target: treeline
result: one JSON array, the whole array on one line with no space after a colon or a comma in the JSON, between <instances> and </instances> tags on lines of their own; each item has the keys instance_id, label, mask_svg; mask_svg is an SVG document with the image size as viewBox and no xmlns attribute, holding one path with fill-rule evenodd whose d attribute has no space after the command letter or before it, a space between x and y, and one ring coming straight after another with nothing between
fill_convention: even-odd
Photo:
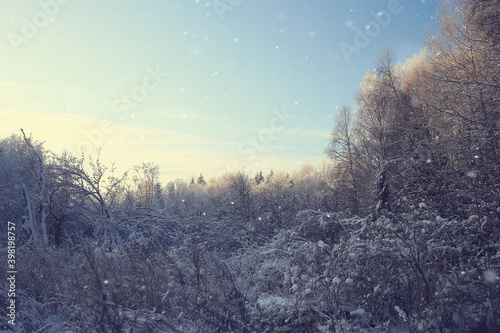
<instances>
[{"instance_id":1,"label":"treeline","mask_svg":"<svg viewBox=\"0 0 500 333\"><path fill-rule=\"evenodd\" d=\"M193 216L238 221L240 225L256 220L267 224L271 229L282 225L299 211L305 209L324 211L334 211L343 204L333 196L333 164L323 160L319 165L305 164L290 174L281 171L251 175L243 172L227 173L220 177L207 180L201 175L188 181L177 179L164 185L160 182L160 167L152 163L143 163L118 176L114 166L109 167L100 162L100 156L76 156L66 153L58 155L44 149L43 144L23 133L0 141L0 207L4 219L21 222L24 226L20 238L21 244L35 241L47 246L52 245L59 246L71 239L70 235L77 230L83 232L85 223L75 226L75 221L102 219L110 219L113 211L126 211L143 208L149 208L186 217Z\"/></svg>"},{"instance_id":2,"label":"treeline","mask_svg":"<svg viewBox=\"0 0 500 333\"><path fill-rule=\"evenodd\" d=\"M500 13L498 1L476 0L447 0L440 3L436 34L429 34L421 52L403 64L394 62L394 54L388 48L379 55L375 71L368 71L360 85L355 111L343 106L334 128L329 146L326 150L328 156L337 161L336 190L341 191L348 198L343 209L363 216L376 211L379 215L384 212L407 212L423 201L442 216L464 218L476 213L499 218L498 204L500 197Z\"/></svg>"}]
</instances>

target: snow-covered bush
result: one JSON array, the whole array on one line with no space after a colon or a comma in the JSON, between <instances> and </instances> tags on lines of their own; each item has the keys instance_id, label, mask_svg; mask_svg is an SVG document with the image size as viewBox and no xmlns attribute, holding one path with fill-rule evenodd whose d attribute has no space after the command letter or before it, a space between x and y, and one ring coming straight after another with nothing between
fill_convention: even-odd
<instances>
[{"instance_id":1,"label":"snow-covered bush","mask_svg":"<svg viewBox=\"0 0 500 333\"><path fill-rule=\"evenodd\" d=\"M312 210L305 210L298 213L295 218L294 226L298 227L298 234L302 237L314 241L322 241L327 242L330 244L334 243L339 237L339 233L341 232L342 228L341 224L337 221L337 215L332 213L325 213Z\"/></svg>"}]
</instances>

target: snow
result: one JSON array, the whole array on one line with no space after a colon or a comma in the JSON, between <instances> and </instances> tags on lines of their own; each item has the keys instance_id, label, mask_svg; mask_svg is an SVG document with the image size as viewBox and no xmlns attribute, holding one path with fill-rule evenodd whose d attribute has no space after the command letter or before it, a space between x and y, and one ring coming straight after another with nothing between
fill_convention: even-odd
<instances>
[{"instance_id":1,"label":"snow","mask_svg":"<svg viewBox=\"0 0 500 333\"><path fill-rule=\"evenodd\" d=\"M407 316L406 312L402 310L399 306L395 305L397 306L394 306L394 309L403 320L403 321L407 321Z\"/></svg>"},{"instance_id":2,"label":"snow","mask_svg":"<svg viewBox=\"0 0 500 333\"><path fill-rule=\"evenodd\" d=\"M265 312L272 312L283 313L289 308L293 307L293 302L289 299L283 297L271 295L261 295L257 302L258 306Z\"/></svg>"},{"instance_id":3,"label":"snow","mask_svg":"<svg viewBox=\"0 0 500 333\"><path fill-rule=\"evenodd\" d=\"M360 308L353 311L350 311L350 315L353 316L364 316L366 313L364 309L362 308Z\"/></svg>"}]
</instances>

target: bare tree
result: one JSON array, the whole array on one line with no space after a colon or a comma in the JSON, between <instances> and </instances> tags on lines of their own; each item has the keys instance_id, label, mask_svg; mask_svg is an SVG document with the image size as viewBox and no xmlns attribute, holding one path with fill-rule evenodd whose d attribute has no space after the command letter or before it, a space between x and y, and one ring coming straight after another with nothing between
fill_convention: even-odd
<instances>
[{"instance_id":1,"label":"bare tree","mask_svg":"<svg viewBox=\"0 0 500 333\"><path fill-rule=\"evenodd\" d=\"M359 200L358 193L359 193L357 165L359 163L358 152L358 148L356 147L354 133L354 123L352 117L352 113L349 107L345 105L343 105L336 120L335 126L332 132L329 145L325 151L328 157L335 161L339 175L339 179L345 180L349 189L349 194L352 210L355 215L359 212Z\"/></svg>"},{"instance_id":2,"label":"bare tree","mask_svg":"<svg viewBox=\"0 0 500 333\"><path fill-rule=\"evenodd\" d=\"M33 145L31 137L26 137L24 130L21 129L24 141L29 149L26 167L30 175L36 184L35 188L31 189L25 184L21 185L24 199L26 203L27 216L25 219L25 225L29 231L31 240L37 241L39 237L44 247L48 246L48 239L46 219L48 215L48 204L46 195L47 193L47 177L45 169L42 144Z\"/></svg>"},{"instance_id":3,"label":"bare tree","mask_svg":"<svg viewBox=\"0 0 500 333\"><path fill-rule=\"evenodd\" d=\"M236 196L232 202L236 204L236 209L238 214L247 222L249 221L252 215L252 210L250 192L251 194L252 183L247 175L242 172L243 171L239 171L235 174L230 175L229 180L229 186L232 191Z\"/></svg>"},{"instance_id":4,"label":"bare tree","mask_svg":"<svg viewBox=\"0 0 500 333\"><path fill-rule=\"evenodd\" d=\"M67 152L59 156L54 156L54 164L52 167L59 186L66 188L69 194L76 198L84 199L83 203L89 203L99 215L110 218L109 209L116 201L121 187L127 176L127 172L120 177L116 177L114 173L116 169L112 164L110 176L106 176L108 168L100 162L100 152L98 152L97 157L95 161L89 156L88 169L85 166L85 156L83 155L79 158L73 156Z\"/></svg>"},{"instance_id":5,"label":"bare tree","mask_svg":"<svg viewBox=\"0 0 500 333\"><path fill-rule=\"evenodd\" d=\"M154 164L150 162L146 163L144 162L139 166L134 166L134 173L133 180L136 186L136 194L138 198L139 205L147 206L151 206L156 193L158 188L162 188L159 180L160 172L159 166Z\"/></svg>"},{"instance_id":6,"label":"bare tree","mask_svg":"<svg viewBox=\"0 0 500 333\"><path fill-rule=\"evenodd\" d=\"M454 174L462 177L460 182L455 182L455 187L460 188L461 195L454 199L457 204L454 210L462 215L466 214L472 200L476 213L485 208L496 214L490 206L500 198L499 190L493 190L500 180L500 171L498 167L500 159L500 98L500 87L498 83L500 76L500 64L498 36L491 28L496 25L495 18L499 16L499 5L489 1L447 0L441 4L437 33L429 36L427 44L431 54L429 70L425 74L428 86L432 91L431 98L426 99L426 106L432 109L451 125L442 135L448 142L446 148L450 168Z\"/></svg>"}]
</instances>

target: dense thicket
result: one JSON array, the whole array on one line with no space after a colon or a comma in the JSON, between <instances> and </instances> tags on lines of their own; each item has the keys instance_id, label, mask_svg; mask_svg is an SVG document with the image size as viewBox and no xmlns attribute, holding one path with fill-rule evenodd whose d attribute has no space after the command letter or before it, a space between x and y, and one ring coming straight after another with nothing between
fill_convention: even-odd
<instances>
[{"instance_id":1,"label":"dense thicket","mask_svg":"<svg viewBox=\"0 0 500 333\"><path fill-rule=\"evenodd\" d=\"M324 161L317 166L307 164L289 174L281 171L249 175L241 171L206 180L203 176L161 184L159 167L153 163L142 163L121 176L101 162L99 156L56 155L44 149L43 144L22 133L0 141L0 202L2 257L6 258L7 221L16 222L17 302L17 326L6 323L6 269L0 271L0 328L21 332L411 332L496 332L500 330L500 176L499 168L500 92L499 6L497 0L450 0L442 3L436 35L430 35L422 52L403 64L396 64L389 48L379 56L376 70L367 72L357 94L356 108L342 107L326 152L332 162Z\"/></svg>"},{"instance_id":2,"label":"dense thicket","mask_svg":"<svg viewBox=\"0 0 500 333\"><path fill-rule=\"evenodd\" d=\"M405 63L394 64L394 56L389 48L378 57L377 69L366 73L357 96L358 106L352 113L348 107L343 107L326 153L338 163L338 179L349 199L345 209L365 214L370 206L378 212L406 212L422 201L444 216L465 218L473 214L499 219L500 213L497 209L500 198L500 44L496 30L499 8L498 1L442 1L436 35L429 35L424 49Z\"/></svg>"}]
</instances>

